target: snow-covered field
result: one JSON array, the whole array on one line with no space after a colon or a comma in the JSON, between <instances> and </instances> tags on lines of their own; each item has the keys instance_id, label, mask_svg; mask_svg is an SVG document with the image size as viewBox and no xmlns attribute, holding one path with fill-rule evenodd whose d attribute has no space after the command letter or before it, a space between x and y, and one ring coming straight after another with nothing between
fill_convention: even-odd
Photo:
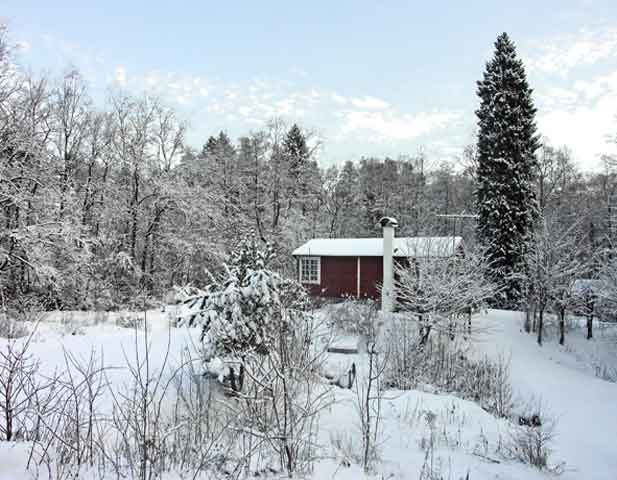
<instances>
[{"instance_id":1,"label":"snow-covered field","mask_svg":"<svg viewBox=\"0 0 617 480\"><path fill-rule=\"evenodd\" d=\"M555 336L540 348L531 337L521 332L522 319L520 315L509 312L492 312L483 320L491 329L491 333L486 335L478 346L481 350L494 354L499 351L511 352L511 381L521 396L537 396L558 419L554 457L567 462L567 469L562 478L573 479L617 479L617 443L614 436L617 431L617 416L615 409L617 398L617 384L606 381L596 376L596 370L605 366L611 369L617 368L617 338L613 328L596 329L595 339L586 340L582 327L566 335L566 346L560 347Z\"/></svg>"},{"instance_id":2,"label":"snow-covered field","mask_svg":"<svg viewBox=\"0 0 617 480\"><path fill-rule=\"evenodd\" d=\"M617 384L596 377L603 366L617 367L616 347L612 329L597 330L594 340L586 341L582 328L576 328L566 336L567 346L561 347L550 337L542 347L537 345L533 336L523 333L521 314L491 310L487 315L478 316L474 321L485 332L473 341L476 353L496 356L505 354L511 357L511 378L517 399L540 401L557 420L557 435L552 446L551 464L565 462L564 479L613 480L617 478L617 415L615 409L617 398ZM433 471L434 478L453 479L537 479L551 476L524 464L504 458L499 454L512 426L509 420L495 418L475 403L452 396L414 391L387 391L383 406L383 418L379 449L379 462L372 478L421 478L421 472ZM48 316L39 326L29 351L41 361L41 372L48 375L64 367L63 348L76 357L86 360L94 349L111 371L110 378L119 384L131 380L125 363L135 359L135 349L144 347L136 338L134 330L116 324L126 324L127 314L111 316L89 313L68 315L56 313ZM365 475L353 457L359 448L358 424L355 391L331 387L336 401L321 415L318 439L322 454L315 467L313 478L358 479ZM185 348L195 348L200 333L196 330L170 328L167 313L152 311L147 314L150 337L151 369L160 368L170 345L168 365L180 364ZM24 470L28 450L26 444L1 442L0 447L0 479L31 478ZM333 364L363 363L363 353L355 357L332 354ZM0 348L7 342L3 338Z\"/></svg>"}]
</instances>

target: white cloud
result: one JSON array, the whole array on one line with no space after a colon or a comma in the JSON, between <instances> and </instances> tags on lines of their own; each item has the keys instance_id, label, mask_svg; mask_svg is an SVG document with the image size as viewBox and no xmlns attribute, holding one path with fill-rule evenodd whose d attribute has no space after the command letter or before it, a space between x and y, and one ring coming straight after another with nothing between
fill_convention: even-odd
<instances>
[{"instance_id":1,"label":"white cloud","mask_svg":"<svg viewBox=\"0 0 617 480\"><path fill-rule=\"evenodd\" d=\"M332 101L341 105L345 105L347 103L347 99L345 97L335 93L332 93L330 97Z\"/></svg>"},{"instance_id":2,"label":"white cloud","mask_svg":"<svg viewBox=\"0 0 617 480\"><path fill-rule=\"evenodd\" d=\"M607 75L600 76L588 81L579 80L574 83L573 89L580 93L588 100L594 100L604 94L612 92L617 92L617 70Z\"/></svg>"},{"instance_id":3,"label":"white cloud","mask_svg":"<svg viewBox=\"0 0 617 480\"><path fill-rule=\"evenodd\" d=\"M252 115L252 110L250 107L246 106L242 106L237 109L237 113L241 116L245 118L250 118Z\"/></svg>"},{"instance_id":4,"label":"white cloud","mask_svg":"<svg viewBox=\"0 0 617 480\"><path fill-rule=\"evenodd\" d=\"M601 155L614 152L616 145L608 143L609 138L617 133L617 71L613 74L585 82L579 81L575 82L572 91L573 95L580 94L579 100L575 103L553 105L548 103L545 108L540 108L538 114L538 125L540 133L545 136L554 144L567 146L572 150L575 159L585 168L595 168L599 166Z\"/></svg>"},{"instance_id":5,"label":"white cloud","mask_svg":"<svg viewBox=\"0 0 617 480\"><path fill-rule=\"evenodd\" d=\"M581 29L577 34L560 36L538 46L538 53L527 58L525 62L528 69L547 73L557 73L565 75L575 68L582 65L592 65L612 57L617 57L617 27L598 30Z\"/></svg>"},{"instance_id":6,"label":"white cloud","mask_svg":"<svg viewBox=\"0 0 617 480\"><path fill-rule=\"evenodd\" d=\"M22 40L15 43L17 44L15 45L17 49L20 53L28 53L31 49L31 43L26 40Z\"/></svg>"},{"instance_id":7,"label":"white cloud","mask_svg":"<svg viewBox=\"0 0 617 480\"><path fill-rule=\"evenodd\" d=\"M189 74L179 74L172 72L163 72L157 69L154 69L142 74L132 74L130 78L130 86L140 93L145 89L167 97L170 101L179 103L183 105L188 104L193 104L193 99L201 97L205 97L209 95L209 85L202 77ZM116 69L116 76L115 81L118 83L127 83L126 69L121 66Z\"/></svg>"},{"instance_id":8,"label":"white cloud","mask_svg":"<svg viewBox=\"0 0 617 480\"><path fill-rule=\"evenodd\" d=\"M125 67L120 65L116 67L114 74L114 81L121 86L125 86L127 82L127 75Z\"/></svg>"},{"instance_id":9,"label":"white cloud","mask_svg":"<svg viewBox=\"0 0 617 480\"><path fill-rule=\"evenodd\" d=\"M302 78L307 78L308 76L308 72L307 72L301 68L295 66L290 69L290 73L292 73L292 74Z\"/></svg>"},{"instance_id":10,"label":"white cloud","mask_svg":"<svg viewBox=\"0 0 617 480\"><path fill-rule=\"evenodd\" d=\"M537 95L539 103L546 105L548 107L556 105L570 104L574 104L579 101L579 93L575 91L558 87L553 87Z\"/></svg>"},{"instance_id":11,"label":"white cloud","mask_svg":"<svg viewBox=\"0 0 617 480\"><path fill-rule=\"evenodd\" d=\"M354 98L350 100L353 106L360 109L379 110L383 110L389 108L389 103L384 100L374 97L366 96L362 98Z\"/></svg>"},{"instance_id":12,"label":"white cloud","mask_svg":"<svg viewBox=\"0 0 617 480\"><path fill-rule=\"evenodd\" d=\"M159 76L157 72L151 72L146 75L145 80L146 86L149 88L155 88L160 84L160 80Z\"/></svg>"},{"instance_id":13,"label":"white cloud","mask_svg":"<svg viewBox=\"0 0 617 480\"><path fill-rule=\"evenodd\" d=\"M344 134L357 133L369 133L373 135L369 139L373 141L385 141L408 140L427 134L436 129L445 127L460 119L462 113L453 111L433 112L423 112L413 115L409 114L397 115L390 111L385 112L367 111L348 111L343 113L343 125L342 130Z\"/></svg>"},{"instance_id":14,"label":"white cloud","mask_svg":"<svg viewBox=\"0 0 617 480\"><path fill-rule=\"evenodd\" d=\"M208 112L220 114L225 113L226 109L225 106L217 102L213 102L207 106L207 110Z\"/></svg>"},{"instance_id":15,"label":"white cloud","mask_svg":"<svg viewBox=\"0 0 617 480\"><path fill-rule=\"evenodd\" d=\"M617 71L614 66L617 59L617 27L607 27L595 30L583 29L574 34L563 35L538 47L538 54L529 59L528 64L532 70L549 75L544 81L549 82L550 88L537 88L538 110L537 119L540 133L555 145L564 145L571 149L574 158L586 169L599 168L601 155L615 153L616 145L608 140L617 134ZM577 75L569 83L563 82L570 71ZM599 74L594 72L606 72L609 66L608 73Z\"/></svg>"},{"instance_id":16,"label":"white cloud","mask_svg":"<svg viewBox=\"0 0 617 480\"><path fill-rule=\"evenodd\" d=\"M285 98L274 102L275 109L278 115L284 116L289 115L293 111L295 101L291 98Z\"/></svg>"}]
</instances>

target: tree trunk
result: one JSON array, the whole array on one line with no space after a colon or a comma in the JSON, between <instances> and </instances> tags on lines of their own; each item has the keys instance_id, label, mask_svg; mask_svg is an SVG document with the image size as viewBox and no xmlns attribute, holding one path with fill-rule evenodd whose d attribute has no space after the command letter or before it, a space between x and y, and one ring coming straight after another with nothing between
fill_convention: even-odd
<instances>
[{"instance_id":1,"label":"tree trunk","mask_svg":"<svg viewBox=\"0 0 617 480\"><path fill-rule=\"evenodd\" d=\"M424 325L424 316L422 313L419 317L421 327L420 328L420 336L421 336L419 344L421 346L425 345L427 343L429 335L430 335L431 327L429 324Z\"/></svg>"},{"instance_id":2,"label":"tree trunk","mask_svg":"<svg viewBox=\"0 0 617 480\"><path fill-rule=\"evenodd\" d=\"M535 304L532 304L532 329L531 327L532 332L536 332L537 324L537 308Z\"/></svg>"},{"instance_id":3,"label":"tree trunk","mask_svg":"<svg viewBox=\"0 0 617 480\"><path fill-rule=\"evenodd\" d=\"M468 309L468 317L467 321L468 327L468 334L471 335L472 331L472 308L471 305Z\"/></svg>"},{"instance_id":4,"label":"tree trunk","mask_svg":"<svg viewBox=\"0 0 617 480\"><path fill-rule=\"evenodd\" d=\"M139 182L139 175L137 169L135 169L133 175L134 184L133 185L133 194L130 207L131 211L130 243L130 250L132 259L137 260L136 255L136 241L137 237L138 215Z\"/></svg>"},{"instance_id":5,"label":"tree trunk","mask_svg":"<svg viewBox=\"0 0 617 480\"><path fill-rule=\"evenodd\" d=\"M587 315L587 335L586 337L588 340L593 338L593 313Z\"/></svg>"},{"instance_id":6,"label":"tree trunk","mask_svg":"<svg viewBox=\"0 0 617 480\"><path fill-rule=\"evenodd\" d=\"M274 231L277 227L279 222L280 214L280 204L279 197L278 193L275 193L274 199L273 201L272 224L272 228Z\"/></svg>"},{"instance_id":7,"label":"tree trunk","mask_svg":"<svg viewBox=\"0 0 617 480\"><path fill-rule=\"evenodd\" d=\"M335 232L337 219L339 207L337 206L332 214L332 218L330 222L329 234L329 238L335 238L334 233Z\"/></svg>"},{"instance_id":8,"label":"tree trunk","mask_svg":"<svg viewBox=\"0 0 617 480\"><path fill-rule=\"evenodd\" d=\"M526 333L530 333L531 331L531 308L529 304L528 304L526 308L525 315L524 329Z\"/></svg>"},{"instance_id":9,"label":"tree trunk","mask_svg":"<svg viewBox=\"0 0 617 480\"><path fill-rule=\"evenodd\" d=\"M106 199L105 192L105 188L108 175L110 167L108 163L104 167L103 173L101 178L100 193L98 200L98 205L100 212L98 213L94 231L94 237L98 238L100 230L100 225L102 216L101 212L103 212Z\"/></svg>"},{"instance_id":10,"label":"tree trunk","mask_svg":"<svg viewBox=\"0 0 617 480\"><path fill-rule=\"evenodd\" d=\"M538 313L537 334L538 332L537 339L538 343L541 347L542 343L543 323L543 308L538 308Z\"/></svg>"},{"instance_id":11,"label":"tree trunk","mask_svg":"<svg viewBox=\"0 0 617 480\"><path fill-rule=\"evenodd\" d=\"M144 240L143 251L142 249L141 267L142 273L146 273L147 263L148 253L148 249L150 241L150 236L146 236Z\"/></svg>"},{"instance_id":12,"label":"tree trunk","mask_svg":"<svg viewBox=\"0 0 617 480\"><path fill-rule=\"evenodd\" d=\"M82 206L82 217L81 221L82 225L86 225L90 217L90 211L93 204L93 189L92 185L93 179L93 163L89 163L88 165L86 185L84 190L84 198Z\"/></svg>"},{"instance_id":13,"label":"tree trunk","mask_svg":"<svg viewBox=\"0 0 617 480\"><path fill-rule=\"evenodd\" d=\"M559 344L564 346L565 340L565 310L561 309L559 313L560 313L560 318L559 322L560 334Z\"/></svg>"}]
</instances>

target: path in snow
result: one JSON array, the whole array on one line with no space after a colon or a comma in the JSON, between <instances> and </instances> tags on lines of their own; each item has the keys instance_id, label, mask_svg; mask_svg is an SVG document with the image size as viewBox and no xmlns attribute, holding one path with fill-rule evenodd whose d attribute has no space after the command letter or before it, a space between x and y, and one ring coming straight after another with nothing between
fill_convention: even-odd
<instances>
[{"instance_id":1,"label":"path in snow","mask_svg":"<svg viewBox=\"0 0 617 480\"><path fill-rule=\"evenodd\" d=\"M500 352L511 354L511 378L515 390L525 398L533 396L540 397L558 419L557 435L553 460L565 460L569 469L561 478L574 479L617 480L617 384L602 380L560 361L560 357L568 354L565 348L558 345L556 339L550 339L541 347L535 342L535 337L522 331L522 313L491 310L488 315L478 319L479 324L488 328L488 332L478 339L479 350L494 355ZM583 335L577 331L570 335Z\"/></svg>"}]
</instances>

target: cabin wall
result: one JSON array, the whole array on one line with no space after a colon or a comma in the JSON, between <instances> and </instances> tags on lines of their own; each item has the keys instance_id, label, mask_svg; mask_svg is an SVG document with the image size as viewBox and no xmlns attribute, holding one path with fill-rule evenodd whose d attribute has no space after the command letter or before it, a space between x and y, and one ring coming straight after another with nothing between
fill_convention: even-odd
<instances>
[{"instance_id":1,"label":"cabin wall","mask_svg":"<svg viewBox=\"0 0 617 480\"><path fill-rule=\"evenodd\" d=\"M360 279L360 296L363 298L371 298L376 300L380 298L380 289L383 277L383 257L360 257L360 268L361 272Z\"/></svg>"},{"instance_id":2,"label":"cabin wall","mask_svg":"<svg viewBox=\"0 0 617 480\"><path fill-rule=\"evenodd\" d=\"M304 284L311 296L319 296L328 298L357 297L358 289L357 273L358 269L358 257L321 257L320 276L321 283L319 285L313 284ZM383 257L360 257L360 297L380 300L380 292L383 276ZM398 266L409 266L410 259L395 257L394 261L395 271Z\"/></svg>"},{"instance_id":3,"label":"cabin wall","mask_svg":"<svg viewBox=\"0 0 617 480\"><path fill-rule=\"evenodd\" d=\"M361 257L361 277L360 285L361 297L365 298L380 299L380 290L383 278L383 257ZM410 266L410 260L406 258L394 257L394 269L395 283L397 277L396 270L401 267Z\"/></svg>"},{"instance_id":4,"label":"cabin wall","mask_svg":"<svg viewBox=\"0 0 617 480\"><path fill-rule=\"evenodd\" d=\"M332 297L356 296L357 290L357 257L321 257L321 296L334 298Z\"/></svg>"}]
</instances>

